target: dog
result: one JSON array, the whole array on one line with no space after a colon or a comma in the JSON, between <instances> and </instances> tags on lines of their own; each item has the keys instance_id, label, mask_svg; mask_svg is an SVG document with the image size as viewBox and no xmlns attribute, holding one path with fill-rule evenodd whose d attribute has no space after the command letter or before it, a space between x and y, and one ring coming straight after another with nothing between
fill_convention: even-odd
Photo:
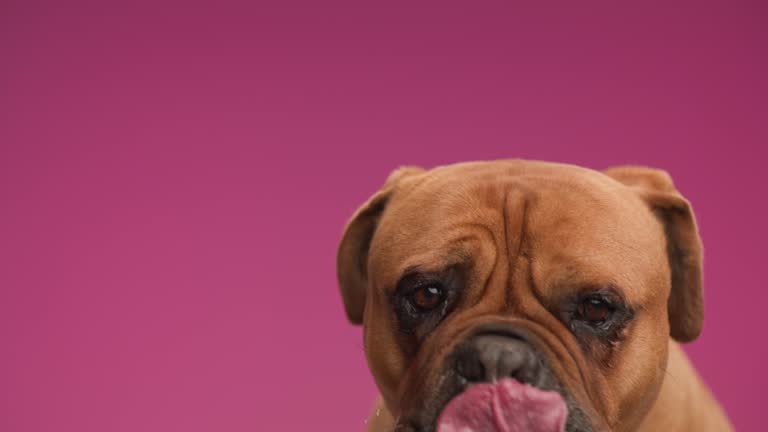
<instances>
[{"instance_id":1,"label":"dog","mask_svg":"<svg viewBox=\"0 0 768 432\"><path fill-rule=\"evenodd\" d=\"M337 251L337 273L346 314L351 323L364 325L364 346L368 364L381 396L368 422L368 431L429 432L564 431L731 431L726 415L688 361L679 344L695 340L703 329L702 248L694 213L665 171L637 166L624 166L598 171L565 164L520 160L452 164L428 170L408 166L395 170L380 189L350 218Z\"/></svg>"}]
</instances>

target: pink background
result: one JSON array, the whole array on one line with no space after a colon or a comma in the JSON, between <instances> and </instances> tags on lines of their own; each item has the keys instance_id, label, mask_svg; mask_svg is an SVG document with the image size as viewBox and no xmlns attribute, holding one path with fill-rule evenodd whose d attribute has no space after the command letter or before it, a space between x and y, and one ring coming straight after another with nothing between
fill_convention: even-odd
<instances>
[{"instance_id":1,"label":"pink background","mask_svg":"<svg viewBox=\"0 0 768 432\"><path fill-rule=\"evenodd\" d=\"M361 431L375 391L363 358L360 330L346 323L335 283L335 248L347 217L379 186L390 170L401 164L433 165L465 160L519 157L569 162L599 168L625 163L641 163L668 169L697 211L706 248L706 327L702 338L687 349L740 431L764 431L767 351L765 342L766 142L768 138L768 10L765 2L561 2L463 2L258 2L43 2L5 0L0 9L0 431Z\"/></svg>"}]
</instances>

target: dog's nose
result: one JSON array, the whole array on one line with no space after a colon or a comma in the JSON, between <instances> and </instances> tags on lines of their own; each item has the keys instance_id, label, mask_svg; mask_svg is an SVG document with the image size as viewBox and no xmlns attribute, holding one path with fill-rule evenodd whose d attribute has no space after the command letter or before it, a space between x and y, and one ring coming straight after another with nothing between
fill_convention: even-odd
<instances>
[{"instance_id":1,"label":"dog's nose","mask_svg":"<svg viewBox=\"0 0 768 432\"><path fill-rule=\"evenodd\" d=\"M541 369L538 357L532 346L527 341L510 336L490 334L488 335L479 335L472 338L457 350L455 358L455 363L456 372L469 382L494 382L507 377L536 386L541 377Z\"/></svg>"}]
</instances>

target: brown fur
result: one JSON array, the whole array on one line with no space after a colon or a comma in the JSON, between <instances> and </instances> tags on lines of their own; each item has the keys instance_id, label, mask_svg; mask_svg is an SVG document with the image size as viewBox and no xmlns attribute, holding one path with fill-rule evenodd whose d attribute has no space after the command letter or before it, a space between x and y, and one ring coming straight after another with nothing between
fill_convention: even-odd
<instances>
[{"instance_id":1,"label":"brown fur","mask_svg":"<svg viewBox=\"0 0 768 432\"><path fill-rule=\"evenodd\" d=\"M391 431L395 417L408 415L440 381L443 360L474 325L490 322L512 323L534 334L555 375L589 416L596 430L627 431L730 431L728 421L675 342L695 340L702 328L701 246L692 209L663 171L640 167L621 167L599 172L568 165L517 160L456 164L427 171L407 167L394 172L382 188L352 217L339 247L338 274L347 315L353 323L364 323L365 353L382 398L368 424L371 431ZM461 301L436 329L418 343L399 334L390 302L391 294L404 270L415 267L437 271L455 264L467 269ZM553 312L563 297L590 286L617 286L637 312L620 343L607 348L585 351Z\"/></svg>"}]
</instances>

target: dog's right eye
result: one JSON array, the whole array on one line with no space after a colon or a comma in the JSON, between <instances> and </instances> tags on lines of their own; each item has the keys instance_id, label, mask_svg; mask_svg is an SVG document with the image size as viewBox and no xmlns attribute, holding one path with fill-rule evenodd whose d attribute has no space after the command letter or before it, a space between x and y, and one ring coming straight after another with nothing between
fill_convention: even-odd
<instances>
[{"instance_id":1,"label":"dog's right eye","mask_svg":"<svg viewBox=\"0 0 768 432\"><path fill-rule=\"evenodd\" d=\"M405 284L395 299L395 307L401 331L407 334L412 334L420 338L435 328L442 319L448 312L451 294L452 291L441 282L432 279L419 281L412 284Z\"/></svg>"},{"instance_id":2,"label":"dog's right eye","mask_svg":"<svg viewBox=\"0 0 768 432\"><path fill-rule=\"evenodd\" d=\"M416 309L423 312L431 311L439 306L445 301L446 297L445 290L437 284L431 284L419 287L412 293L408 296L408 300L414 307Z\"/></svg>"},{"instance_id":3,"label":"dog's right eye","mask_svg":"<svg viewBox=\"0 0 768 432\"><path fill-rule=\"evenodd\" d=\"M402 277L391 297L393 306L401 332L412 335L420 339L436 328L439 324L451 311L457 300L461 279L461 275L454 266L438 272L411 272Z\"/></svg>"}]
</instances>

